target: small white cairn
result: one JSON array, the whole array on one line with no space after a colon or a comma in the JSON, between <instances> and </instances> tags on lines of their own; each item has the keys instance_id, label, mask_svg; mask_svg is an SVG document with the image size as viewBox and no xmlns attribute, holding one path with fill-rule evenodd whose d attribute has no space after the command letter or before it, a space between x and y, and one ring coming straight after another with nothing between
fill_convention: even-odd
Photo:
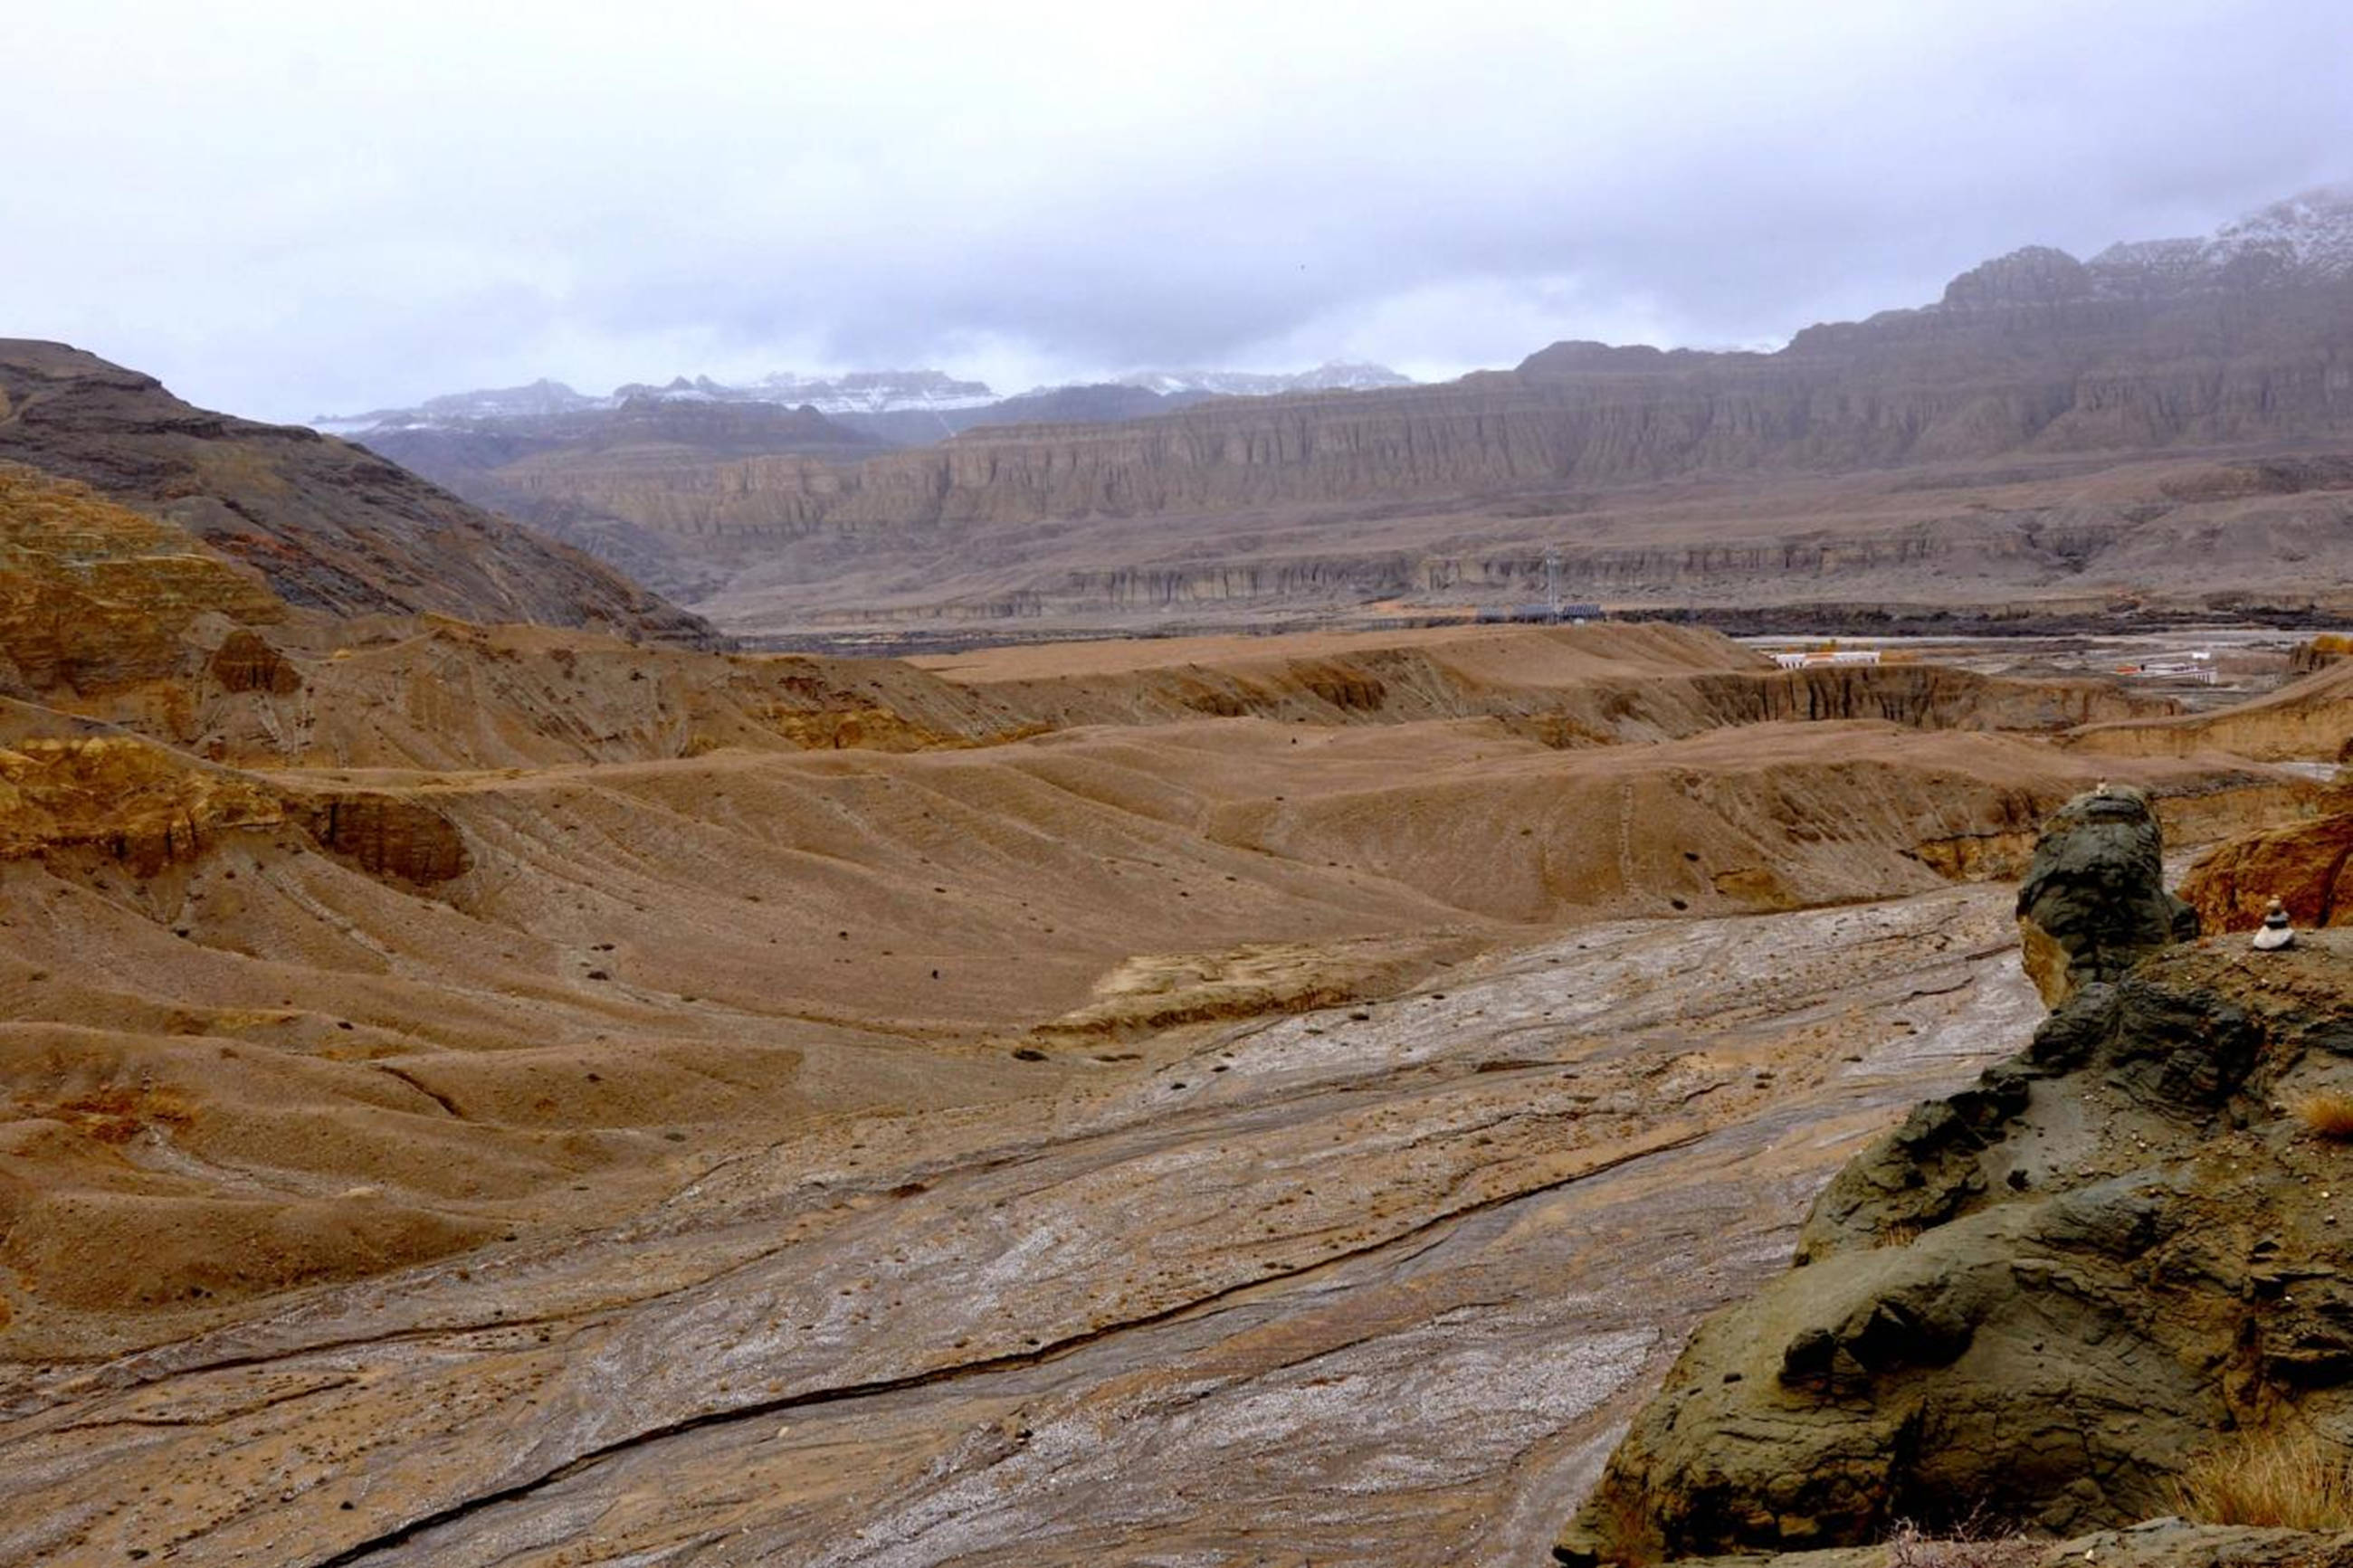
<instances>
[{"instance_id":1,"label":"small white cairn","mask_svg":"<svg viewBox=\"0 0 2353 1568\"><path fill-rule=\"evenodd\" d=\"M2253 934L2252 946L2258 951L2274 951L2287 948L2294 942L2295 934L2279 897L2271 897L2262 925Z\"/></svg>"}]
</instances>

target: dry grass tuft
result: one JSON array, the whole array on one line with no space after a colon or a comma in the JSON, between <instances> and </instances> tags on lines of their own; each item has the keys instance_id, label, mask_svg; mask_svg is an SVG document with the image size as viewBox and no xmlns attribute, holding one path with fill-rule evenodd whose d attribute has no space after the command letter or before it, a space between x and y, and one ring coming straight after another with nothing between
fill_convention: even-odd
<instances>
[{"instance_id":1,"label":"dry grass tuft","mask_svg":"<svg viewBox=\"0 0 2353 1568\"><path fill-rule=\"evenodd\" d=\"M1899 1522L1887 1542L1887 1568L2029 1568L2039 1560L2044 1544L2017 1534L1980 1534L1972 1524L1965 1523L1948 1536L1930 1536L1917 1525L1908 1521Z\"/></svg>"},{"instance_id":2,"label":"dry grass tuft","mask_svg":"<svg viewBox=\"0 0 2353 1568\"><path fill-rule=\"evenodd\" d=\"M2338 1090L2323 1090L2308 1094L2295 1104L2294 1112L2308 1130L2319 1136L2337 1141L2353 1140L2353 1095Z\"/></svg>"},{"instance_id":3,"label":"dry grass tuft","mask_svg":"<svg viewBox=\"0 0 2353 1568\"><path fill-rule=\"evenodd\" d=\"M2178 1506L2185 1516L2209 1523L2325 1531L2353 1528L2353 1466L2344 1447L2309 1431L2271 1431L2249 1436L2230 1447L2200 1455L2176 1483Z\"/></svg>"}]
</instances>

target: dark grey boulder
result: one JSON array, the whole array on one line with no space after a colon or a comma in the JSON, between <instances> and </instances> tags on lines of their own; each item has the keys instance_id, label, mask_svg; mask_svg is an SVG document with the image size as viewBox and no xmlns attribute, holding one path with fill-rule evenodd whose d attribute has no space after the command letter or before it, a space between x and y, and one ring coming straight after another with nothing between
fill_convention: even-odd
<instances>
[{"instance_id":1,"label":"dark grey boulder","mask_svg":"<svg viewBox=\"0 0 2353 1568\"><path fill-rule=\"evenodd\" d=\"M2147 796L2137 789L2104 787L2071 799L2045 823L2016 902L2026 970L2049 1006L2056 1008L2089 984L2116 981L2149 953L2200 934L2197 912L2163 887L2162 832Z\"/></svg>"}]
</instances>

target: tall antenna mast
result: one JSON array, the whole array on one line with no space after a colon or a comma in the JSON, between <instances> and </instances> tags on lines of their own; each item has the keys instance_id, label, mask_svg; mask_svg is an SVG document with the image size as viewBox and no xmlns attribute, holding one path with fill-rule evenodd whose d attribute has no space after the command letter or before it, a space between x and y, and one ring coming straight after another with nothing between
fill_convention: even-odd
<instances>
[{"instance_id":1,"label":"tall antenna mast","mask_svg":"<svg viewBox=\"0 0 2353 1568\"><path fill-rule=\"evenodd\" d=\"M1551 620L1556 622L1561 618L1562 604L1559 582L1560 557L1556 549L1548 548L1544 558L1546 571L1547 599Z\"/></svg>"}]
</instances>

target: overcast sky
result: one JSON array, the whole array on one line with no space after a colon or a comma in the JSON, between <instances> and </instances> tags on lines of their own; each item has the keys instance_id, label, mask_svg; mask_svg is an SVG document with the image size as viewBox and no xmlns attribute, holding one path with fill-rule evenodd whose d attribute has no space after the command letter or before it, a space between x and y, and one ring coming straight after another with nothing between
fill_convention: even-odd
<instances>
[{"instance_id":1,"label":"overcast sky","mask_svg":"<svg viewBox=\"0 0 2353 1568\"><path fill-rule=\"evenodd\" d=\"M2113 239L2191 233L2312 184L2353 178L2353 6L2206 1L1525 4L322 4L13 0L4 26L5 163L0 166L0 335L60 338L156 374L192 401L263 417L301 418L552 375L595 393L627 380L930 365L986 379L1001 392L1147 365L1282 369L1366 357L1426 378L1507 364L1561 337L1703 346L1777 343L1803 324L1934 298L1953 271L2030 241L2090 253Z\"/></svg>"}]
</instances>

